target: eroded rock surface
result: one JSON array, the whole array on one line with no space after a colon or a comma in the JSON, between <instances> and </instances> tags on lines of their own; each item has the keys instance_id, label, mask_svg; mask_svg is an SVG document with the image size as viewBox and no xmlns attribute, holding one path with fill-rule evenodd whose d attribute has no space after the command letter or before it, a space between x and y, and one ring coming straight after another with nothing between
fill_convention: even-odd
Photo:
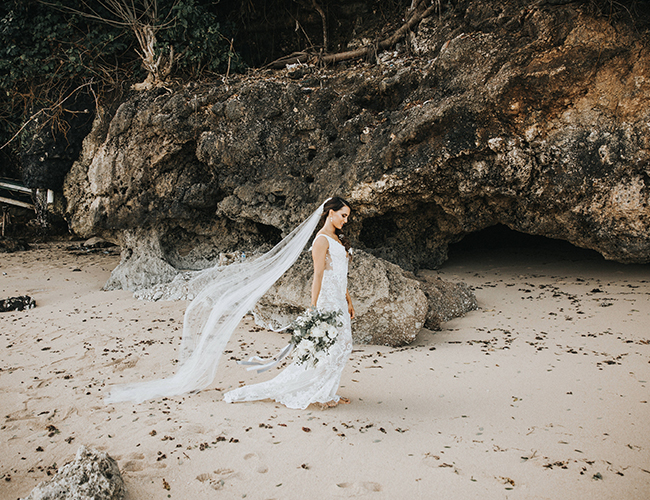
<instances>
[{"instance_id":1,"label":"eroded rock surface","mask_svg":"<svg viewBox=\"0 0 650 500\"><path fill-rule=\"evenodd\" d=\"M78 450L74 461L62 467L51 480L40 483L24 500L122 500L127 492L116 461L107 454L81 446Z\"/></svg>"},{"instance_id":2,"label":"eroded rock surface","mask_svg":"<svg viewBox=\"0 0 650 500\"><path fill-rule=\"evenodd\" d=\"M98 235L121 244L125 257L108 285L135 289L172 279L171 269L197 269L215 261L221 252L261 252L290 231L329 195L338 194L350 199L355 213L347 229L354 246L411 270L437 267L447 259L447 246L470 233L499 223L521 232L565 240L621 262L650 262L650 48L630 27L591 16L583 3L520 1L460 1L422 24L409 42L415 53L382 52L377 63L327 69L306 68L301 78L269 70L204 87L190 86L170 92L164 89L134 95L113 113L101 114L65 184L70 227L82 236Z\"/></svg>"},{"instance_id":3,"label":"eroded rock surface","mask_svg":"<svg viewBox=\"0 0 650 500\"><path fill-rule=\"evenodd\" d=\"M427 329L434 330L441 330L442 324L452 319L464 316L467 312L478 309L478 305L476 297L470 286L461 282L457 283L445 281L439 278L422 280L421 287L428 300L429 306L424 325Z\"/></svg>"}]
</instances>

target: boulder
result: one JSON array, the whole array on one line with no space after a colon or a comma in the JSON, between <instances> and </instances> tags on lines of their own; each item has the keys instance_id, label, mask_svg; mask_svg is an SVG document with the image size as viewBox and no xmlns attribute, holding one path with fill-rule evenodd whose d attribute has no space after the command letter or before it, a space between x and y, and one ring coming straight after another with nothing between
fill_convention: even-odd
<instances>
[{"instance_id":1,"label":"boulder","mask_svg":"<svg viewBox=\"0 0 650 500\"><path fill-rule=\"evenodd\" d=\"M104 248L115 246L115 243L107 241L101 238L97 237L92 237L83 242L83 248L89 248L93 249Z\"/></svg>"},{"instance_id":2,"label":"boulder","mask_svg":"<svg viewBox=\"0 0 650 500\"><path fill-rule=\"evenodd\" d=\"M355 308L356 318L351 324L354 343L397 346L412 343L422 326L439 330L442 323L477 308L475 296L465 283L450 283L439 279L431 280L419 279L395 265L360 250L354 250L349 269L348 287ZM313 266L310 253L305 251L296 262L261 298L252 311L257 324L270 329L280 329L287 325L310 306ZM135 297L146 300L191 300L212 280L218 270L179 273L172 281L135 292Z\"/></svg>"},{"instance_id":3,"label":"boulder","mask_svg":"<svg viewBox=\"0 0 650 500\"><path fill-rule=\"evenodd\" d=\"M31 248L29 244L25 241L19 239L7 237L0 237L0 253L10 253L20 251L25 251Z\"/></svg>"},{"instance_id":4,"label":"boulder","mask_svg":"<svg viewBox=\"0 0 650 500\"><path fill-rule=\"evenodd\" d=\"M16 311L20 311L30 309L36 307L36 302L32 297L28 296L18 296L0 300L0 312Z\"/></svg>"},{"instance_id":5,"label":"boulder","mask_svg":"<svg viewBox=\"0 0 650 500\"><path fill-rule=\"evenodd\" d=\"M437 328L442 318L450 318L463 309L457 305L471 302L468 297L473 295L468 288L457 287L440 281L439 287L446 292L430 293L431 303L423 289L437 290L434 285L428 285L405 272L400 267L361 251L354 251L349 270L348 289L353 300L356 316L351 326L354 343L397 346L411 343L425 323L431 310L432 321L438 320ZM276 329L287 325L310 305L313 266L309 253L304 253L297 262L258 302L253 311L256 322L263 326ZM445 295L446 303L438 304L434 302ZM454 290L463 290L463 298L454 294ZM450 305L457 308L451 310Z\"/></svg>"},{"instance_id":6,"label":"boulder","mask_svg":"<svg viewBox=\"0 0 650 500\"><path fill-rule=\"evenodd\" d=\"M148 287L135 289L134 295L137 299L153 301L164 300L193 300L203 288L210 284L218 275L223 266L244 261L246 257L245 253L239 252L220 254L215 265L200 271L187 271L177 272L173 279Z\"/></svg>"},{"instance_id":7,"label":"boulder","mask_svg":"<svg viewBox=\"0 0 650 500\"><path fill-rule=\"evenodd\" d=\"M121 260L117 267L113 270L109 279L102 289L107 290L121 289L135 291L141 288L150 287L159 283L165 283L172 280L179 272L166 261L161 251L159 241L150 233L136 230L134 231L123 231L122 236L122 247Z\"/></svg>"},{"instance_id":8,"label":"boulder","mask_svg":"<svg viewBox=\"0 0 650 500\"><path fill-rule=\"evenodd\" d=\"M40 483L24 500L122 500L126 494L125 486L116 461L107 454L81 446L78 450L74 461L61 467L51 480Z\"/></svg>"},{"instance_id":9,"label":"boulder","mask_svg":"<svg viewBox=\"0 0 650 500\"><path fill-rule=\"evenodd\" d=\"M462 282L455 283L445 281L439 278L432 279L423 279L421 282L422 289L428 299L429 307L424 325L426 329L435 330L440 330L443 323L455 318L464 316L468 312L478 309L477 299L470 286Z\"/></svg>"}]
</instances>

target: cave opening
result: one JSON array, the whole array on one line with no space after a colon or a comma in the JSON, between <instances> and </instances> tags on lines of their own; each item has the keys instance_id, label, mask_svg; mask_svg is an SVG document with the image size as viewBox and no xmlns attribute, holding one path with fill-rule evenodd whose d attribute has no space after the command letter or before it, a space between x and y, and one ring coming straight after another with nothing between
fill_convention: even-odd
<instances>
[{"instance_id":1,"label":"cave opening","mask_svg":"<svg viewBox=\"0 0 650 500\"><path fill-rule=\"evenodd\" d=\"M561 255L573 259L605 260L600 254L593 250L578 247L567 241L548 237L523 233L512 229L502 224L498 224L468 234L459 241L449 245L448 252L449 259L458 255L491 251L519 251L523 253L532 253L540 251Z\"/></svg>"},{"instance_id":2,"label":"cave opening","mask_svg":"<svg viewBox=\"0 0 650 500\"><path fill-rule=\"evenodd\" d=\"M367 248L378 248L389 244L389 239L398 232L398 228L396 222L391 214L386 214L384 215L364 220L359 235L359 239Z\"/></svg>"},{"instance_id":3,"label":"cave opening","mask_svg":"<svg viewBox=\"0 0 650 500\"><path fill-rule=\"evenodd\" d=\"M264 242L274 246L282 241L282 230L271 225L267 225L260 223L255 223L255 226L259 235L261 236Z\"/></svg>"}]
</instances>

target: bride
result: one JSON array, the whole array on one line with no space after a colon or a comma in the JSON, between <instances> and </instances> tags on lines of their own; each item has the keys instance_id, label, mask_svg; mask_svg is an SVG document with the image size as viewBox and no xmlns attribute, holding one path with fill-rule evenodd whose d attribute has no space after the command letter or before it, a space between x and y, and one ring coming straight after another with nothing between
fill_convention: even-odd
<instances>
[{"instance_id":1,"label":"bride","mask_svg":"<svg viewBox=\"0 0 650 500\"><path fill-rule=\"evenodd\" d=\"M349 399L336 395L342 371L352 350L350 320L354 318L354 310L347 288L347 275L349 252L349 245L341 230L346 223L350 214L350 207L343 198L333 197L323 205L322 227L314 239L312 250L314 273L311 294L311 306L326 311L342 311L342 323L334 345L329 349L327 357L319 361L314 367L308 368L304 365L293 362L274 378L268 381L235 389L225 394L224 399L227 402L251 401L265 399L272 399L290 408L303 409L313 402L327 407L350 403Z\"/></svg>"},{"instance_id":2,"label":"bride","mask_svg":"<svg viewBox=\"0 0 650 500\"><path fill-rule=\"evenodd\" d=\"M298 258L319 223L323 226L313 241L314 274L311 305L326 310L342 311L343 319L335 344L330 348L327 358L319 362L313 370L292 363L271 381L232 390L224 396L228 402L273 398L291 408L306 408L311 402L331 406L350 401L336 395L342 371L351 351L350 319L355 315L347 289L347 270L349 246L341 231L350 214L349 204L338 196L329 199L270 251L254 260L222 267L217 266L204 270L192 279L187 287L202 290L187 308L184 318L179 367L176 373L166 378L112 386L105 402L110 404L125 401L139 402L158 397L169 397L198 391L207 387L213 382L221 355L241 319Z\"/></svg>"}]
</instances>

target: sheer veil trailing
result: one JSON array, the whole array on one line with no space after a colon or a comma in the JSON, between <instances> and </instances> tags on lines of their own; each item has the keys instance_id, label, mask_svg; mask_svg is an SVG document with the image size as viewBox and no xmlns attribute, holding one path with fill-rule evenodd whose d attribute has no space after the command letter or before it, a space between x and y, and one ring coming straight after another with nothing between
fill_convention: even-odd
<instances>
[{"instance_id":1,"label":"sheer veil trailing","mask_svg":"<svg viewBox=\"0 0 650 500\"><path fill-rule=\"evenodd\" d=\"M203 389L214 380L220 356L235 329L245 314L250 311L259 299L291 266L298 258L316 228L323 210L324 203L308 218L272 249L255 260L203 271L199 277L203 280L208 276L207 284L189 305L185 313L181 346L180 364L177 372L168 378L113 386L105 400L108 404L123 401L139 402L158 397L173 396Z\"/></svg>"}]
</instances>

